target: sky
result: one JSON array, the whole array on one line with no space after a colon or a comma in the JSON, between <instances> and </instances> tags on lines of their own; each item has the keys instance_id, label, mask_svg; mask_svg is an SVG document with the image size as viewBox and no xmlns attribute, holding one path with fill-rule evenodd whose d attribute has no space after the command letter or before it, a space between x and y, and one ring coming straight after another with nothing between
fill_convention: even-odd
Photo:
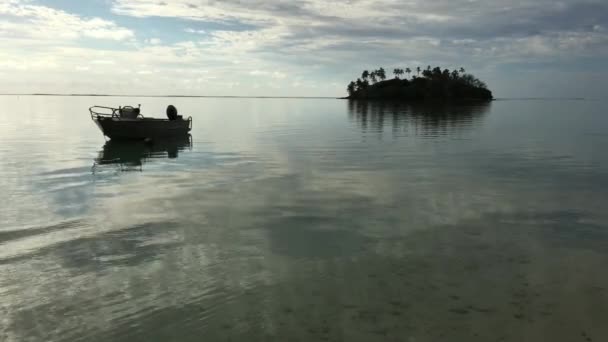
<instances>
[{"instance_id":1,"label":"sky","mask_svg":"<svg viewBox=\"0 0 608 342\"><path fill-rule=\"evenodd\" d=\"M438 66L445 68L463 68L486 82L496 97L570 97L603 98L608 92L608 1L564 0L360 0L341 1L303 0L0 0L0 93L100 93L111 94L255 96L345 96L346 85L365 69L373 70L381 66L390 71L396 68Z\"/></svg>"}]
</instances>

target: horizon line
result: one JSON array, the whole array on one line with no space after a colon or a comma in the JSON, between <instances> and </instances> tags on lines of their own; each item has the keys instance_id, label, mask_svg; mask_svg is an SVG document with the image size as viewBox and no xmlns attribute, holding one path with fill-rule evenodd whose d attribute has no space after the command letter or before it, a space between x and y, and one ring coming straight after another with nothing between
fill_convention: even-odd
<instances>
[{"instance_id":1,"label":"horizon line","mask_svg":"<svg viewBox=\"0 0 608 342\"><path fill-rule=\"evenodd\" d=\"M278 99L346 99L345 97L335 96L264 96L221 95L174 95L176 94L158 95L132 94L81 94L59 93L0 93L0 96L45 96L68 97L132 97L155 98L241 98ZM494 99L494 101L517 100L570 100L575 101L598 100L593 98L575 97L499 97Z\"/></svg>"},{"instance_id":2,"label":"horizon line","mask_svg":"<svg viewBox=\"0 0 608 342\"><path fill-rule=\"evenodd\" d=\"M129 94L81 94L59 93L0 93L0 96L47 96L70 97L148 97L152 98L156 97L195 98L294 98L329 99L336 99L340 97L320 96L253 96L231 95L176 95L172 94L162 95Z\"/></svg>"}]
</instances>

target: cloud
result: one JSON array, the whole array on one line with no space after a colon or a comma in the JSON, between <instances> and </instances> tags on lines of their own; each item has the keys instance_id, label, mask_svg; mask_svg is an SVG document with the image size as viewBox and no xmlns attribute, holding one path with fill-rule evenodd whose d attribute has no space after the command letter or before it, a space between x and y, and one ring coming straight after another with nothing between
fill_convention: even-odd
<instances>
[{"instance_id":1,"label":"cloud","mask_svg":"<svg viewBox=\"0 0 608 342\"><path fill-rule=\"evenodd\" d=\"M46 39L50 41L65 40L74 40L80 38L89 38L122 41L133 38L135 34L131 30L121 27L110 21L99 18L84 18L59 10L44 6L31 5L24 1L12 0L0 5L0 16L4 19L0 26L0 36L14 38Z\"/></svg>"},{"instance_id":2,"label":"cloud","mask_svg":"<svg viewBox=\"0 0 608 342\"><path fill-rule=\"evenodd\" d=\"M191 0L115 0L105 2L116 22L107 18L91 18L23 0L9 0L0 5L0 37L9 41L0 52L0 70L74 72L74 65L89 67L91 73L119 74L125 71L159 70L153 74L139 74L157 87L174 91L178 85L208 82L206 91L222 84L239 85L245 94L257 89L263 95L267 81L287 92L293 85L322 84L333 89L330 93L341 96L345 84L362 69L382 66L386 68L437 65L450 68L462 66L484 78L500 79L496 72L508 73L516 64L533 63L551 64L563 71L557 64L575 65L584 59L608 57L608 2L591 0L491 0L485 1L449 0L354 0L334 2L311 0L286 2L275 0L226 1ZM152 19L158 17L170 24L171 30L159 30ZM328 95L325 88L317 91L314 95ZM199 74L200 69L210 72L203 79ZM137 18L137 25L129 27L132 18ZM99 64L96 60L113 64Z\"/></svg>"},{"instance_id":3,"label":"cloud","mask_svg":"<svg viewBox=\"0 0 608 342\"><path fill-rule=\"evenodd\" d=\"M191 28L186 28L184 31L187 33L201 34L205 34L208 32L205 30L199 30Z\"/></svg>"},{"instance_id":4,"label":"cloud","mask_svg":"<svg viewBox=\"0 0 608 342\"><path fill-rule=\"evenodd\" d=\"M255 76L261 76L270 77L276 79L283 79L287 77L287 74L279 71L272 71L274 72L269 71L257 70L253 70L249 72L250 75Z\"/></svg>"},{"instance_id":5,"label":"cloud","mask_svg":"<svg viewBox=\"0 0 608 342\"><path fill-rule=\"evenodd\" d=\"M149 38L151 39L147 39L145 42L148 44L154 45L158 45L162 43L162 40L158 38Z\"/></svg>"},{"instance_id":6,"label":"cloud","mask_svg":"<svg viewBox=\"0 0 608 342\"><path fill-rule=\"evenodd\" d=\"M478 1L447 1L353 0L346 2L330 2L315 0L289 2L253 0L246 3L235 0L216 2L189 0L177 0L169 2L160 2L153 0L115 0L112 9L117 14L140 17L169 17L198 21L224 23L229 22L253 25L253 29L245 31L203 31L210 35L216 46L231 46L242 51L261 52L289 55L305 53L309 59L324 62L357 51L364 53L369 49L383 48L383 54L391 56L394 61L424 57L439 62L449 62L456 56L465 56L474 48L486 51L491 44L495 51L507 51L500 46L524 46L521 56L526 58L535 51L533 46L525 46L521 42L539 43L535 54L545 55L549 52L569 48L568 44L553 43L568 36L585 38L591 33L597 33L591 40L601 42L597 35L603 34L603 27L608 21L608 4L600 1L580 1L568 0L557 3L547 0L529 0L506 2L502 0ZM590 42L582 46L590 56L600 46ZM185 29L190 33L203 33L193 29ZM444 40L453 42L442 47ZM508 56L513 57L514 51L509 51Z\"/></svg>"},{"instance_id":7,"label":"cloud","mask_svg":"<svg viewBox=\"0 0 608 342\"><path fill-rule=\"evenodd\" d=\"M274 23L281 20L276 15L296 16L303 17L309 12L296 3L289 3L278 1L251 0L246 3L234 0L213 2L203 1L174 0L170 2L163 2L143 0L115 0L112 9L116 14L138 17L165 17L180 18L201 21L236 21L259 25Z\"/></svg>"}]
</instances>

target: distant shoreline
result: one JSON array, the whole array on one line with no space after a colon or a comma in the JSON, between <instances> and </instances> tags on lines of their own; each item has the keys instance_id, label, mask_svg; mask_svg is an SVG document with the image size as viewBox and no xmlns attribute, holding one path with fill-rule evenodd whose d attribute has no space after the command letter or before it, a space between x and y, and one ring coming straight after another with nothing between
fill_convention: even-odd
<instances>
[{"instance_id":1,"label":"distant shoreline","mask_svg":"<svg viewBox=\"0 0 608 342\"><path fill-rule=\"evenodd\" d=\"M1 93L0 96L45 96L68 97L132 97L155 98L242 98L279 99L328 99L349 100L349 97L324 97L320 96L316 97L312 96L238 96L226 95L222 96L206 95L127 95L105 94L59 94L29 93L17 94ZM588 101L599 100L599 99L579 97L510 97L498 97L500 98L495 98L491 101L510 101L514 100L525 101L560 100L575 101ZM350 99L356 101L357 99Z\"/></svg>"},{"instance_id":2,"label":"distant shoreline","mask_svg":"<svg viewBox=\"0 0 608 342\"><path fill-rule=\"evenodd\" d=\"M135 97L158 98L263 98L270 99L275 98L282 99L336 99L336 97L308 96L249 96L221 95L151 95L129 94L125 95L111 94L72 94L50 93L29 93L17 94L19 93L12 94L7 93L3 94L0 94L0 96L46 96L69 97Z\"/></svg>"}]
</instances>

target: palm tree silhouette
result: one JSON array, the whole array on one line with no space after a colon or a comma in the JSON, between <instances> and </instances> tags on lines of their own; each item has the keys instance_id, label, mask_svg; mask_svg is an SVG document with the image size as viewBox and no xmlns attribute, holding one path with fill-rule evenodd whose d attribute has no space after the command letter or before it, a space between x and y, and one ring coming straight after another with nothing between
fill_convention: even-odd
<instances>
[{"instance_id":1,"label":"palm tree silhouette","mask_svg":"<svg viewBox=\"0 0 608 342\"><path fill-rule=\"evenodd\" d=\"M433 68L432 71L432 76L435 78L440 78L442 74L442 72L441 68L437 66L438 67Z\"/></svg>"},{"instance_id":2,"label":"palm tree silhouette","mask_svg":"<svg viewBox=\"0 0 608 342\"><path fill-rule=\"evenodd\" d=\"M353 81L352 81L348 84L347 89L348 95L351 96L355 93L356 83Z\"/></svg>"},{"instance_id":3,"label":"palm tree silhouette","mask_svg":"<svg viewBox=\"0 0 608 342\"><path fill-rule=\"evenodd\" d=\"M361 76L362 79L365 80L370 76L369 72L368 70L364 70Z\"/></svg>"},{"instance_id":4,"label":"palm tree silhouette","mask_svg":"<svg viewBox=\"0 0 608 342\"><path fill-rule=\"evenodd\" d=\"M401 74L402 76L404 72L403 69L397 68L396 67L393 71L394 75L395 73L395 78L399 79L399 77Z\"/></svg>"},{"instance_id":5,"label":"palm tree silhouette","mask_svg":"<svg viewBox=\"0 0 608 342\"><path fill-rule=\"evenodd\" d=\"M382 67L377 70L377 75L379 79L380 77L380 80L384 80L386 79L386 75L385 71Z\"/></svg>"},{"instance_id":6,"label":"palm tree silhouette","mask_svg":"<svg viewBox=\"0 0 608 342\"><path fill-rule=\"evenodd\" d=\"M413 99L434 98L448 99L460 97L484 100L492 100L492 94L485 83L466 71L463 67L452 69L443 69L438 66L433 68L429 65L425 70L419 66L414 69L410 68L394 68L392 71L395 76L394 82L390 81L384 82L387 78L386 71L381 67L376 70L371 71L364 70L359 78L349 83L346 88L350 99L393 98ZM414 75L409 83L408 78L414 70L421 78ZM403 75L403 81L400 80Z\"/></svg>"},{"instance_id":7,"label":"palm tree silhouette","mask_svg":"<svg viewBox=\"0 0 608 342\"><path fill-rule=\"evenodd\" d=\"M360 78L358 78L355 83L356 87L356 89L357 91L363 89L363 83Z\"/></svg>"},{"instance_id":8,"label":"palm tree silhouette","mask_svg":"<svg viewBox=\"0 0 608 342\"><path fill-rule=\"evenodd\" d=\"M376 83L377 81L377 71L372 71L369 76L370 76L370 78L372 82L372 83Z\"/></svg>"}]
</instances>

